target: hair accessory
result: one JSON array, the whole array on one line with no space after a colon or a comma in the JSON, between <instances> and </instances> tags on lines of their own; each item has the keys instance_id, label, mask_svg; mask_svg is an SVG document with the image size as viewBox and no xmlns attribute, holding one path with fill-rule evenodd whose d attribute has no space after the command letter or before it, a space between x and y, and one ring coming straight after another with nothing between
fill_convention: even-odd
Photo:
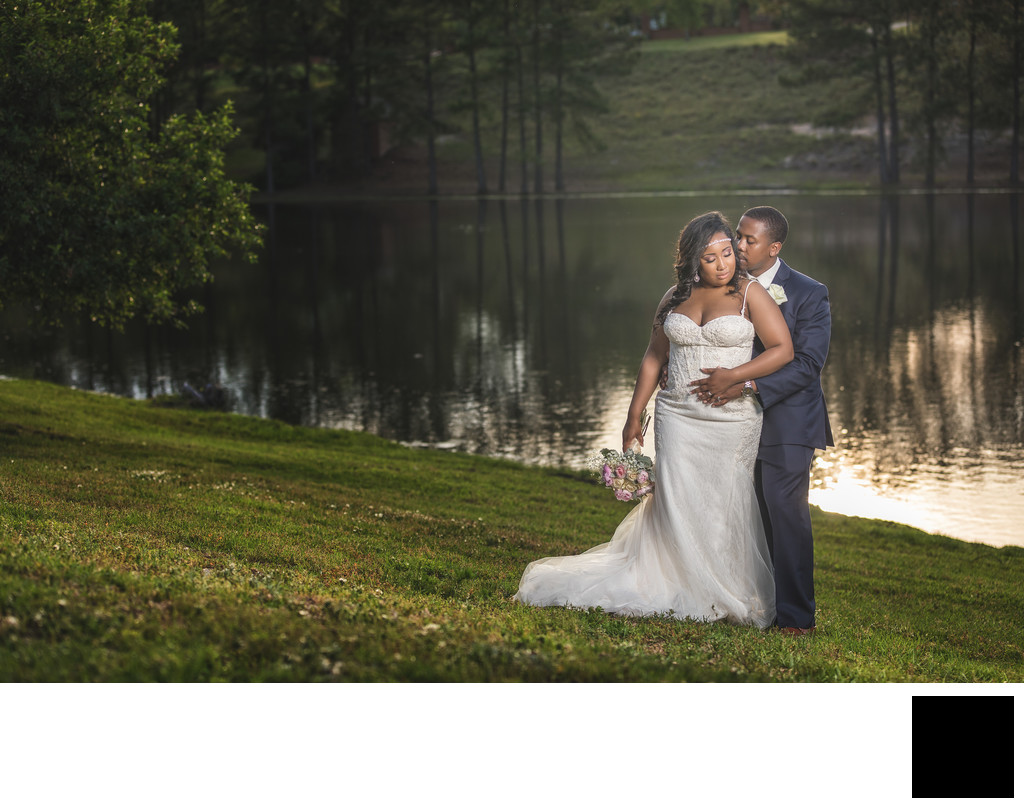
<instances>
[{"instance_id":1,"label":"hair accessory","mask_svg":"<svg viewBox=\"0 0 1024 808\"><path fill-rule=\"evenodd\" d=\"M729 238L722 238L720 239L714 240L708 243L706 246L709 247L715 244L723 242L729 242L733 240Z\"/></svg>"}]
</instances>

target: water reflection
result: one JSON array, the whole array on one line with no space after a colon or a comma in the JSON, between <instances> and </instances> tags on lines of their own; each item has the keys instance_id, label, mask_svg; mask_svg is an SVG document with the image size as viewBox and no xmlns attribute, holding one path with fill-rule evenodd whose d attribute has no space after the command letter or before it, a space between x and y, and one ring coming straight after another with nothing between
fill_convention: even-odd
<instances>
[{"instance_id":1,"label":"water reflection","mask_svg":"<svg viewBox=\"0 0 1024 808\"><path fill-rule=\"evenodd\" d=\"M1022 543L1018 520L1024 513L1022 433L1021 354L1017 199L1009 196L1010 226L1000 233L995 200L982 198L988 215L978 239L975 212L980 198L966 196L963 218L955 216L955 199L927 196L922 199L885 198L879 206L877 277L874 286L874 325L869 346L861 334L837 324L826 379L831 408L842 426L842 440L816 462L812 500L826 509L905 522L938 532L993 544ZM910 207L915 215L910 234L900 232L901 208ZM840 321L845 310L833 288L833 308ZM851 361L866 363L860 374Z\"/></svg>"},{"instance_id":2,"label":"water reflection","mask_svg":"<svg viewBox=\"0 0 1024 808\"><path fill-rule=\"evenodd\" d=\"M671 256L677 230L694 214L715 207L736 216L749 204L776 204L793 224L786 260L829 285L834 313L833 344L823 379L840 445L820 457L814 470L813 500L827 509L888 518L975 541L1024 544L1016 523L1024 513L1024 382L1022 378L1019 202L1016 195L816 196L753 194L697 198L470 201L282 206L261 211L271 231L259 266L223 266L205 296L206 313L186 331L139 327L117 336L84 324L53 333L28 332L15 311L3 314L0 371L142 398L212 381L228 388L237 411L311 425L365 430L414 444L440 446L539 463L579 466L598 448L616 443L656 303L672 281Z\"/></svg>"}]
</instances>

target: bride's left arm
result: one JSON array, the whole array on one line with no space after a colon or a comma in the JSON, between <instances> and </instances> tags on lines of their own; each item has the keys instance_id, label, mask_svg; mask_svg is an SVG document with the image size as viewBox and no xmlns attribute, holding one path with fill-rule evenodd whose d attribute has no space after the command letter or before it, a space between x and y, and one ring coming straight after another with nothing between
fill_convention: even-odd
<instances>
[{"instance_id":1,"label":"bride's left arm","mask_svg":"<svg viewBox=\"0 0 1024 808\"><path fill-rule=\"evenodd\" d=\"M795 354L791 334L778 305L758 282L751 281L747 302L751 321L760 340L765 349L759 356L733 370L739 371L738 382L763 377L780 369L793 360Z\"/></svg>"}]
</instances>

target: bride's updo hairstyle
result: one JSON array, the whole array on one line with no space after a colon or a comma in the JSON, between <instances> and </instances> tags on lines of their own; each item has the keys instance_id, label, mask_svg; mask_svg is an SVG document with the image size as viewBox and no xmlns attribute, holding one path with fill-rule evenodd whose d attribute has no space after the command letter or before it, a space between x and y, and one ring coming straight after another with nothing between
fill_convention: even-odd
<instances>
[{"instance_id":1,"label":"bride's updo hairstyle","mask_svg":"<svg viewBox=\"0 0 1024 808\"><path fill-rule=\"evenodd\" d=\"M724 233L732 243L734 257L736 252L736 239L728 219L720 211L712 211L693 218L681 231L677 245L674 265L677 284L670 299L658 313L656 324L662 326L669 313L681 303L689 298L700 270L700 259L706 252L708 245L717 233ZM730 288L729 294L738 293L740 278L746 276L746 272L742 270L737 262L734 274L729 284Z\"/></svg>"}]
</instances>

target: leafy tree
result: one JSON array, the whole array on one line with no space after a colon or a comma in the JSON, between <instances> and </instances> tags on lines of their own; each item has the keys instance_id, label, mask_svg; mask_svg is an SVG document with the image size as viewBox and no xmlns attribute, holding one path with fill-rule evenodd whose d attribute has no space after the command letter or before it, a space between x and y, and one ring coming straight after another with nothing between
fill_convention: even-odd
<instances>
[{"instance_id":1,"label":"leafy tree","mask_svg":"<svg viewBox=\"0 0 1024 808\"><path fill-rule=\"evenodd\" d=\"M925 185L934 186L940 147L937 124L941 118L948 117L953 108L951 88L946 85L945 64L949 61L943 57L952 47L953 24L959 25L954 8L947 7L951 4L942 0L917 0L914 4L918 19L910 26L908 36L909 62L916 85L917 109L908 122L920 130L925 142L924 157Z\"/></svg>"},{"instance_id":2,"label":"leafy tree","mask_svg":"<svg viewBox=\"0 0 1024 808\"><path fill-rule=\"evenodd\" d=\"M189 33L182 40L183 59L173 87L162 101L158 121L189 98L208 104L211 60L227 66L245 89L238 95L247 137L267 155L264 187L269 193L292 183L322 177L321 168L341 179L366 176L380 152L378 136L392 143L422 142L427 150L429 193L437 193L437 137L456 132L464 115L472 142L479 194L489 190L485 149L498 151L498 190L505 191L511 139L518 140L522 192L528 192L528 164L532 163L535 190L542 192L545 151L554 151L555 188L563 189L562 152L564 135L573 133L586 145L594 145L586 121L607 107L594 82L602 70L628 68L629 0L553 0L400 0L376 5L357 0L234 0L148 0L154 10ZM498 121L498 144L491 145L489 124ZM320 167L314 158L327 145L327 159ZM314 64L327 81L314 84Z\"/></svg>"},{"instance_id":3,"label":"leafy tree","mask_svg":"<svg viewBox=\"0 0 1024 808\"><path fill-rule=\"evenodd\" d=\"M703 27L706 19L706 3L702 0L667 0L663 5L665 24L670 28L685 30L688 36L693 30Z\"/></svg>"},{"instance_id":4,"label":"leafy tree","mask_svg":"<svg viewBox=\"0 0 1024 808\"><path fill-rule=\"evenodd\" d=\"M302 106L306 137L306 163L308 179L313 180L316 176L316 163L318 136L317 106L313 84L313 65L314 59L326 52L328 38L326 30L327 10L327 0L298 0L292 5L297 56L302 63L301 88Z\"/></svg>"},{"instance_id":5,"label":"leafy tree","mask_svg":"<svg viewBox=\"0 0 1024 808\"><path fill-rule=\"evenodd\" d=\"M545 103L543 89L543 78L546 74L544 62L545 48L544 36L550 29L549 17L550 9L539 0L532 0L529 13L530 37L530 53L532 81L532 94L534 133L534 191L539 194L543 192L543 122Z\"/></svg>"},{"instance_id":6,"label":"leafy tree","mask_svg":"<svg viewBox=\"0 0 1024 808\"><path fill-rule=\"evenodd\" d=\"M138 314L152 321L182 322L184 316L200 308L193 299L181 304L179 295L211 279L210 260L236 248L251 254L260 241L257 226L247 207L248 188L225 179L222 152L235 135L228 107L207 115L169 116L157 133L149 125L149 102L164 83L161 72L176 55L174 26L154 22L132 0L38 0L27 3L0 3L0 182L5 198L0 210L0 305L20 300L32 306L37 318L54 323L83 312L99 323L119 327Z\"/></svg>"},{"instance_id":7,"label":"leafy tree","mask_svg":"<svg viewBox=\"0 0 1024 808\"><path fill-rule=\"evenodd\" d=\"M554 0L551 33L554 46L551 51L551 69L555 75L552 109L555 126L555 187L557 191L565 190L563 158L563 142L567 126L579 142L592 147L600 146L589 126L589 116L608 111L607 101L596 86L595 80L611 72L629 71L638 54L637 41L631 38L628 27L613 25L614 5L595 3L590 0Z\"/></svg>"},{"instance_id":8,"label":"leafy tree","mask_svg":"<svg viewBox=\"0 0 1024 808\"><path fill-rule=\"evenodd\" d=\"M479 52L489 44L485 14L488 10L480 0L460 0L456 7L456 16L460 30L458 46L465 55L467 60L469 92L469 106L472 122L472 133L477 181L477 194L487 194L487 183L484 163L481 130L480 71L478 67Z\"/></svg>"},{"instance_id":9,"label":"leafy tree","mask_svg":"<svg viewBox=\"0 0 1024 808\"><path fill-rule=\"evenodd\" d=\"M396 16L396 20L408 19L405 27L412 35L410 51L421 63L422 71L418 77L422 94L422 104L410 103L408 107L410 121L426 136L428 151L428 194L434 195L438 193L437 161L437 139L444 129L444 124L438 117L436 99L440 69L444 67L447 59L442 47L449 33L450 7L444 0L430 0L414 6L410 4L404 9L402 16Z\"/></svg>"},{"instance_id":10,"label":"leafy tree","mask_svg":"<svg viewBox=\"0 0 1024 808\"><path fill-rule=\"evenodd\" d=\"M974 130L1010 131L1009 177L1012 184L1019 181L1020 121L1022 55L1021 50L1024 43L1020 0L989 0L991 2L964 4L960 7L958 17L962 34L953 55L960 81L961 112L967 123L969 156L968 181L973 181Z\"/></svg>"},{"instance_id":11,"label":"leafy tree","mask_svg":"<svg viewBox=\"0 0 1024 808\"><path fill-rule=\"evenodd\" d=\"M343 177L361 176L369 172L372 154L366 130L374 123L392 117L392 112L383 98L389 95L385 89L392 84L392 73L400 72L391 57L402 50L399 43L405 41L405 31L392 25L392 6L374 8L361 0L339 0L326 5L324 22L328 55L332 64L333 85L330 89L325 122L331 129L332 168Z\"/></svg>"},{"instance_id":12,"label":"leafy tree","mask_svg":"<svg viewBox=\"0 0 1024 808\"><path fill-rule=\"evenodd\" d=\"M265 151L264 189L273 194L279 182L278 169L284 155L303 151L303 127L298 119L297 98L293 92L292 67L297 60L290 35L294 19L287 4L266 0L244 0L233 7L224 20L234 32L228 50L233 72L240 82L249 88L253 105L252 110L258 122L253 141Z\"/></svg>"},{"instance_id":13,"label":"leafy tree","mask_svg":"<svg viewBox=\"0 0 1024 808\"><path fill-rule=\"evenodd\" d=\"M796 69L786 80L794 84L806 84L838 76L858 77L874 99L877 125L880 181L884 184L898 184L900 179L900 100L898 90L904 56L901 40L893 33L893 25L899 22L895 0L791 0L786 11L793 43L785 52ZM859 99L846 99L845 111L851 120L861 114L863 105Z\"/></svg>"},{"instance_id":14,"label":"leafy tree","mask_svg":"<svg viewBox=\"0 0 1024 808\"><path fill-rule=\"evenodd\" d=\"M316 178L318 144L326 127L322 126L321 101L314 86L314 62L330 52L331 38L327 30L333 13L341 14L339 8L328 0L293 0L286 4L274 0L242 0L229 6L218 18L219 33L226 45L223 52L234 76L248 89L245 107L241 110L256 119L256 128L251 134L253 143L265 152L263 187L270 193L281 187ZM211 0L188 0L192 3Z\"/></svg>"},{"instance_id":15,"label":"leafy tree","mask_svg":"<svg viewBox=\"0 0 1024 808\"><path fill-rule=\"evenodd\" d=\"M515 73L516 59L516 49L512 33L512 17L511 0L500 0L501 4L500 26L501 30L497 77L500 83L500 143L498 193L504 193L506 189L506 174L510 118L510 87Z\"/></svg>"},{"instance_id":16,"label":"leafy tree","mask_svg":"<svg viewBox=\"0 0 1024 808\"><path fill-rule=\"evenodd\" d=\"M165 80L151 104L155 126L159 126L168 115L182 107L207 112L210 105L210 93L213 74L208 67L217 61L231 30L224 22L226 11L225 0L150 0L149 15L157 21L173 23L180 48L179 57L164 70Z\"/></svg>"},{"instance_id":17,"label":"leafy tree","mask_svg":"<svg viewBox=\"0 0 1024 808\"><path fill-rule=\"evenodd\" d=\"M1006 70L1009 74L1011 91L1008 101L1011 132L1009 180L1014 186L1020 182L1021 114L1021 75L1024 70L1024 10L1022 10L1022 0L1003 0L997 4L1000 23L1003 24L1008 47L1008 57Z\"/></svg>"}]
</instances>

